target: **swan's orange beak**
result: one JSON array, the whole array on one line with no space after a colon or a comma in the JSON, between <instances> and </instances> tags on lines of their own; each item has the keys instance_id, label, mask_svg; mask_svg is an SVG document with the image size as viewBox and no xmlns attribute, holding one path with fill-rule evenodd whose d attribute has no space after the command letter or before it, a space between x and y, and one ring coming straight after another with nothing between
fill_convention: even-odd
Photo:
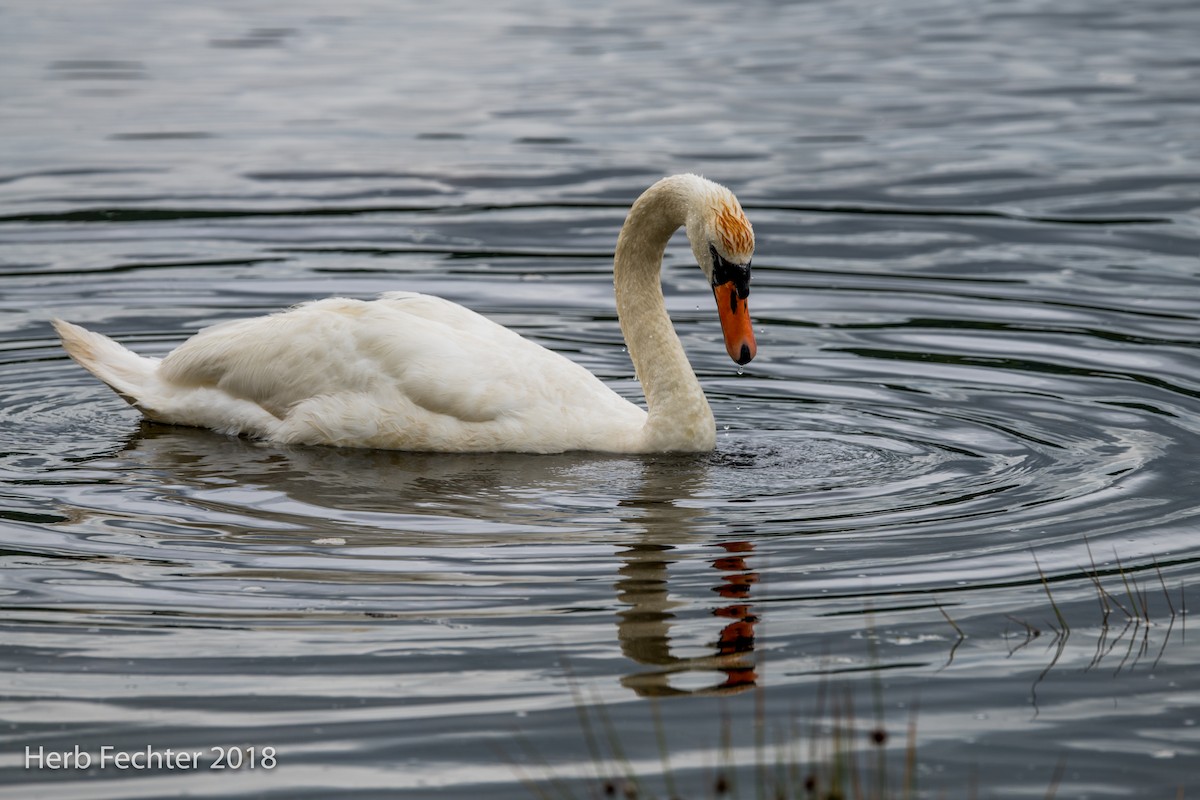
<instances>
[{"instance_id":1,"label":"swan's orange beak","mask_svg":"<svg viewBox=\"0 0 1200 800\"><path fill-rule=\"evenodd\" d=\"M728 355L739 365L744 365L753 359L756 353L756 345L748 305L747 296L739 297L735 282L730 281L722 284L714 284L713 289Z\"/></svg>"}]
</instances>

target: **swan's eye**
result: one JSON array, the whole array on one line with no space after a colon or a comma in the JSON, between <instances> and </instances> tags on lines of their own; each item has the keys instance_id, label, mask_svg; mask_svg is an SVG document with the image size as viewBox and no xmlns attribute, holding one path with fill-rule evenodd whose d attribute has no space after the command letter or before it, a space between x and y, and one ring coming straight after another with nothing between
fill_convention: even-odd
<instances>
[{"instance_id":1,"label":"swan's eye","mask_svg":"<svg viewBox=\"0 0 1200 800\"><path fill-rule=\"evenodd\" d=\"M735 287L738 298L743 299L748 296L751 273L750 261L743 265L733 263L721 256L714 245L710 243L710 253L712 257L713 268L712 275L712 285L717 286L733 283Z\"/></svg>"}]
</instances>

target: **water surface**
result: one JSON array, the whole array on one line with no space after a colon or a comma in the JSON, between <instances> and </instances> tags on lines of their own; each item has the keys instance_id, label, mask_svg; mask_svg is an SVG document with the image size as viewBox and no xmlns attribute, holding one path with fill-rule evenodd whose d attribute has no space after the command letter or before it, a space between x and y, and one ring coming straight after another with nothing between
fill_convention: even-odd
<instances>
[{"instance_id":1,"label":"water surface","mask_svg":"<svg viewBox=\"0 0 1200 800\"><path fill-rule=\"evenodd\" d=\"M1188 3L797 3L612 5L356 4L160 4L131 0L61 10L20 2L0 12L0 142L0 603L0 795L16 797L532 797L553 772L588 797L599 788L581 707L599 739L605 712L632 766L662 795L654 712L662 715L673 776L689 796L707 796L720 758L743 764L742 796L756 764L799 735L802 775L829 754L829 693L848 688L863 735L882 718L896 782L913 719L922 796L1046 796L1171 798L1198 790L1200 691L1186 616L1200 572L1199 202L1198 10ZM758 236L752 298L760 355L740 372L724 355L708 291L681 238L669 248L663 276L669 309L719 420L719 447L707 457L432 455L284 447L147 424L63 355L47 322L56 315L109 334L144 354L163 355L200 327L334 294L364 298L393 288L432 292L469 306L586 366L631 400L640 397L612 309L611 253L627 205L657 177L697 170L737 191ZM234 770L27 770L24 748L74 748L276 748L277 767Z\"/></svg>"}]
</instances>

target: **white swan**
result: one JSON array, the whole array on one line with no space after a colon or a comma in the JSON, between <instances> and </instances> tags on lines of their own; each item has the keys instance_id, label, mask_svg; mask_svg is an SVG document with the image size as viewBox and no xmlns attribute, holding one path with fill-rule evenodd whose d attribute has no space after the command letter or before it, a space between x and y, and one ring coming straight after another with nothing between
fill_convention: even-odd
<instances>
[{"instance_id":1,"label":"white swan","mask_svg":"<svg viewBox=\"0 0 1200 800\"><path fill-rule=\"evenodd\" d=\"M725 188L695 175L678 175L658 181L634 203L619 235L614 262L615 295L621 328L646 398L646 411L618 396L584 368L457 304L431 296L405 292L388 293L371 302L331 297L268 316L224 323L204 329L162 359L140 357L109 338L57 319L53 322L69 355L151 420L288 443L425 451L623 452L710 451L715 445L715 419L666 311L660 279L663 252L673 232L684 225L696 259L712 285L729 355L741 365L753 358L756 348L747 305L754 234L735 196Z\"/></svg>"}]
</instances>

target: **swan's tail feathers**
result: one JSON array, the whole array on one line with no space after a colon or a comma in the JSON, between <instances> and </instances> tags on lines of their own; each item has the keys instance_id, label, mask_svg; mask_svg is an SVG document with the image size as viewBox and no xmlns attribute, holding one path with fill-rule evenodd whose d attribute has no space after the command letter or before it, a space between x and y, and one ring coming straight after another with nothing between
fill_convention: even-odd
<instances>
[{"instance_id":1,"label":"swan's tail feathers","mask_svg":"<svg viewBox=\"0 0 1200 800\"><path fill-rule=\"evenodd\" d=\"M62 320L54 319L52 323L59 336L66 351L75 361L108 386L128 403L149 416L153 414L148 401L157 382L155 374L159 360L140 356L110 338Z\"/></svg>"}]
</instances>

